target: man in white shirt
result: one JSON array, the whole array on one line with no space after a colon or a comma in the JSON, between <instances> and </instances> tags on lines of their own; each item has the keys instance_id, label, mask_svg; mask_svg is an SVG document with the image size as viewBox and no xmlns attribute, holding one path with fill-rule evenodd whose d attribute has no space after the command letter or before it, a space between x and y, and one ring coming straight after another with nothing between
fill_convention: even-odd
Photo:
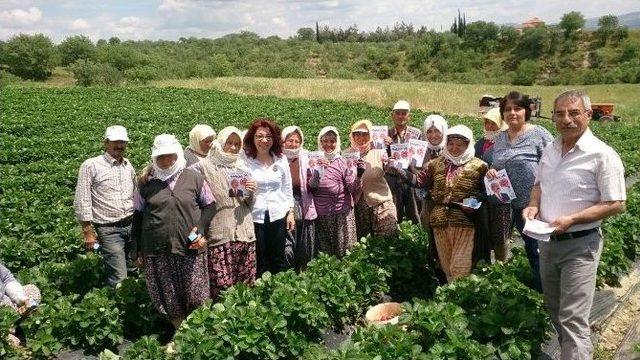
<instances>
[{"instance_id":1,"label":"man in white shirt","mask_svg":"<svg viewBox=\"0 0 640 360\"><path fill-rule=\"evenodd\" d=\"M136 187L134 169L128 160L123 156L129 140L127 132L124 127L116 125L107 128L104 137L105 153L84 161L80 168L75 192L74 205L75 214L82 227L85 247L88 251L92 250L99 240L101 247L101 252L104 260L108 284L113 287L126 278L128 269L134 271L133 261L136 257L136 250L130 235L133 215L133 194Z\"/></svg>"},{"instance_id":2,"label":"man in white shirt","mask_svg":"<svg viewBox=\"0 0 640 360\"><path fill-rule=\"evenodd\" d=\"M592 114L590 98L581 91L572 90L559 95L554 102L553 120L559 133L558 137L546 147L542 156L528 207L523 212L523 218L528 219L538 218L556 227L549 242L539 242L540 260L540 270L545 303L551 315L552 322L557 331L561 348L561 359L592 359L593 348L590 339L589 317L595 289L596 273L603 245L600 227L601 221L605 218L624 211L626 196L623 165L617 152L593 135L588 126Z\"/></svg>"}]
</instances>

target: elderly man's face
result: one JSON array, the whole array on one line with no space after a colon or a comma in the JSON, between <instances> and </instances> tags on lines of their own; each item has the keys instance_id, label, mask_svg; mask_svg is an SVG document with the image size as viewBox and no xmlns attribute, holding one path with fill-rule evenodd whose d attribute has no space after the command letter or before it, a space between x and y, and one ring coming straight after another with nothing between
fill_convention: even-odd
<instances>
[{"instance_id":1,"label":"elderly man's face","mask_svg":"<svg viewBox=\"0 0 640 360\"><path fill-rule=\"evenodd\" d=\"M128 144L126 141L113 141L105 140L105 149L108 154L117 160L119 160L123 158L123 156Z\"/></svg>"},{"instance_id":2,"label":"elderly man's face","mask_svg":"<svg viewBox=\"0 0 640 360\"><path fill-rule=\"evenodd\" d=\"M563 139L576 139L580 137L588 127L589 122L592 114L592 110L585 110L582 99L578 98L565 98L559 100L555 105L553 116L553 120L557 129L561 135Z\"/></svg>"},{"instance_id":3,"label":"elderly man's face","mask_svg":"<svg viewBox=\"0 0 640 360\"><path fill-rule=\"evenodd\" d=\"M401 109L397 109L399 110L392 111L392 118L394 122L395 126L406 126L408 123L410 116L410 112L407 110Z\"/></svg>"}]
</instances>

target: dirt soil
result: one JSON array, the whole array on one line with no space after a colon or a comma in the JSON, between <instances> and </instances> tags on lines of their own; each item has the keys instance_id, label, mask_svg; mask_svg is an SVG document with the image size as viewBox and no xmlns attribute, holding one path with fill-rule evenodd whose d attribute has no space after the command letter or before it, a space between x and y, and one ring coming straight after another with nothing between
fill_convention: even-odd
<instances>
[{"instance_id":1,"label":"dirt soil","mask_svg":"<svg viewBox=\"0 0 640 360\"><path fill-rule=\"evenodd\" d=\"M598 341L599 347L608 352L614 352L621 344L625 336L633 325L637 324L640 320L640 287L637 282L640 282L640 270L636 269L629 276L624 278L620 288L606 288L615 292L620 301L624 301L616 311L603 325L600 331L600 337ZM632 291L626 299L620 299L628 290ZM636 288L631 290L631 286Z\"/></svg>"}]
</instances>

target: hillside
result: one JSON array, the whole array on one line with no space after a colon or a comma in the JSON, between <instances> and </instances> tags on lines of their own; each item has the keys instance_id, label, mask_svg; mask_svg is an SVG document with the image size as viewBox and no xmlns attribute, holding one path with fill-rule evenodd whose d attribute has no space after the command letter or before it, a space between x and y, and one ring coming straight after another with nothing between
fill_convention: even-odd
<instances>
[{"instance_id":1,"label":"hillside","mask_svg":"<svg viewBox=\"0 0 640 360\"><path fill-rule=\"evenodd\" d=\"M95 45L87 37L73 36L56 45L43 35L20 35L0 45L0 67L24 78L47 79L55 66L68 67L80 85L116 85L125 82L147 83L152 80L224 77L233 76L283 78L382 79L405 81L428 81L476 84L553 85L640 83L640 30L628 30L616 16L609 16L607 24L594 31L581 30L581 24L543 25L521 31L513 27L480 21L467 24L462 22L449 31L437 32L400 23L392 29L378 29L373 32L360 32L355 25L346 29L302 28L295 37L284 39L274 36L263 38L251 32L231 34L215 39L182 38L178 41L121 41L117 38L99 40ZM11 77L2 71L4 82ZM40 61L42 66L32 66Z\"/></svg>"}]
</instances>

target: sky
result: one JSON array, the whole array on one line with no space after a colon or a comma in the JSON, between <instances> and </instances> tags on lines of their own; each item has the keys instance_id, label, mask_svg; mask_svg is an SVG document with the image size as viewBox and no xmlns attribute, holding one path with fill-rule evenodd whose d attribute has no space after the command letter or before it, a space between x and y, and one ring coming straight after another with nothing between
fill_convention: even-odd
<instances>
[{"instance_id":1,"label":"sky","mask_svg":"<svg viewBox=\"0 0 640 360\"><path fill-rule=\"evenodd\" d=\"M346 27L356 24L360 30L368 31L402 22L413 24L417 28L423 26L438 31L449 28L459 8L466 15L467 23L480 20L503 24L521 23L534 15L548 23L557 23L563 14L572 11L580 11L586 18L597 17L608 14L618 15L640 10L640 0L547 1L531 0L438 0L393 0L275 0L151 0L145 1L123 0L44 1L32 0L0 0L0 39L5 40L19 33L43 33L57 43L72 35L85 35L95 41L116 36L123 40L161 39L176 40L182 37L213 38L242 31L251 31L265 37L275 35L285 38L295 35L300 27L315 27L315 22L332 27Z\"/></svg>"}]
</instances>

